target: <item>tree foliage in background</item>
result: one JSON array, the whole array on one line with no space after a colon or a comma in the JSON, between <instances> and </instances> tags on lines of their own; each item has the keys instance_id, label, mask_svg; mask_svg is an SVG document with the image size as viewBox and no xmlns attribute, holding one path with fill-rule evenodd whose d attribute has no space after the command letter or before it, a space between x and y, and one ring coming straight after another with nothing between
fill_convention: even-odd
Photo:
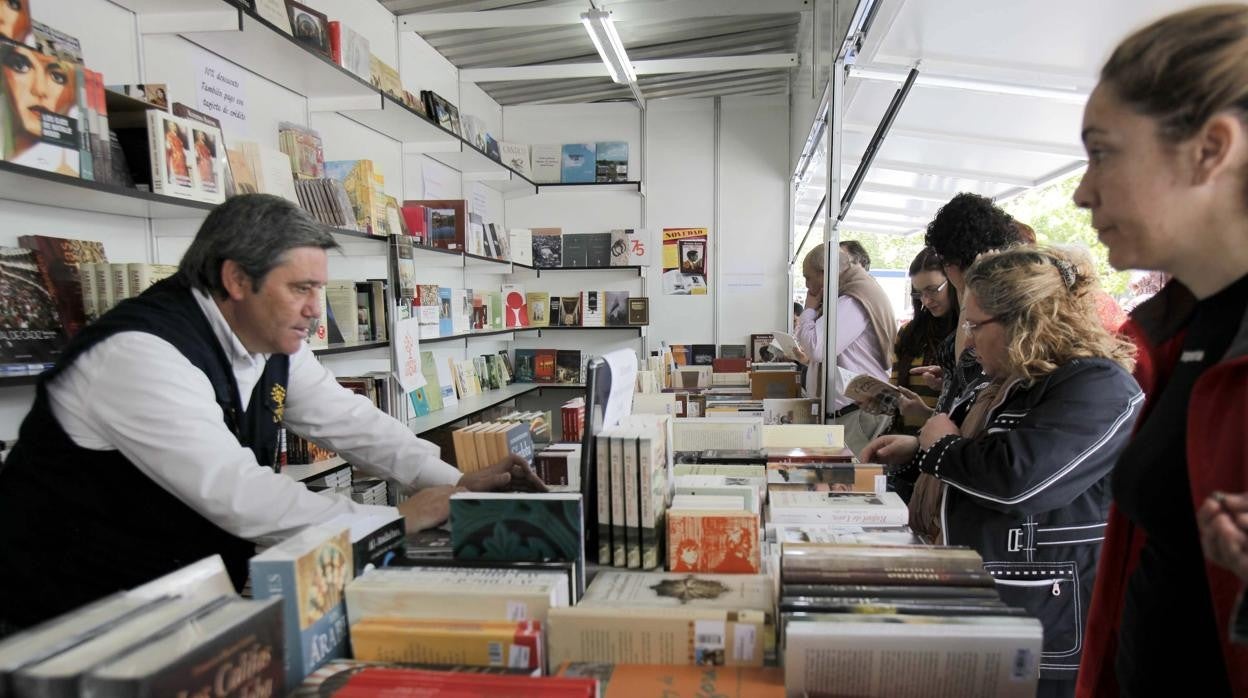
<instances>
[{"instance_id":1,"label":"tree foliage in background","mask_svg":"<svg viewBox=\"0 0 1248 698\"><path fill-rule=\"evenodd\" d=\"M1040 189L1035 189L1002 204L1002 208L1018 220L1026 223L1036 230L1038 243L1044 245L1080 245L1090 250L1095 261L1101 285L1110 294L1120 299L1128 296L1129 273L1115 271L1107 262L1107 249L1098 241L1095 230L1090 226L1090 214L1074 205L1072 197L1082 175L1078 173ZM860 233L848 228L841 232L841 240L857 239L867 250L871 257L873 269L907 270L911 262L924 245L922 232L905 236L871 233Z\"/></svg>"}]
</instances>

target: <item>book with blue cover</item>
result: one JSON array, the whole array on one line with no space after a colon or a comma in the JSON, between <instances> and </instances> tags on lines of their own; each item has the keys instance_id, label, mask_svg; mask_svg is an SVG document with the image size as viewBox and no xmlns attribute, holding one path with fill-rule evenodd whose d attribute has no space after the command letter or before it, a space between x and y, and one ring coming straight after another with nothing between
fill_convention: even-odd
<instances>
[{"instance_id":1,"label":"book with blue cover","mask_svg":"<svg viewBox=\"0 0 1248 698\"><path fill-rule=\"evenodd\" d=\"M623 182L628 180L629 143L625 141L608 141L596 143L596 182Z\"/></svg>"},{"instance_id":2,"label":"book with blue cover","mask_svg":"<svg viewBox=\"0 0 1248 698\"><path fill-rule=\"evenodd\" d=\"M591 183L595 181L596 175L595 144L591 143L562 144L561 171L561 183Z\"/></svg>"},{"instance_id":3,"label":"book with blue cover","mask_svg":"<svg viewBox=\"0 0 1248 698\"><path fill-rule=\"evenodd\" d=\"M345 585L353 576L353 553L349 530L345 527L311 526L254 557L250 561L253 597L260 600L281 596L286 643L285 652L286 686L297 686L307 675L330 659L345 657L348 650L348 629L344 596Z\"/></svg>"},{"instance_id":4,"label":"book with blue cover","mask_svg":"<svg viewBox=\"0 0 1248 698\"><path fill-rule=\"evenodd\" d=\"M451 301L452 297L452 289L448 287L438 287L439 309L439 336L447 336L453 334L453 318Z\"/></svg>"}]
</instances>

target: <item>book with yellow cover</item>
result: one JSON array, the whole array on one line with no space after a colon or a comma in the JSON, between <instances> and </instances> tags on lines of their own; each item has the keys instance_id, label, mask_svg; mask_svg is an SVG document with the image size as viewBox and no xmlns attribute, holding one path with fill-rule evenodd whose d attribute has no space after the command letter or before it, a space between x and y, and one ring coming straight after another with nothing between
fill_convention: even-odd
<instances>
[{"instance_id":1,"label":"book with yellow cover","mask_svg":"<svg viewBox=\"0 0 1248 698\"><path fill-rule=\"evenodd\" d=\"M459 664L534 669L543 667L541 622L530 620L517 621L473 622L446 620L419 620L396 618L369 618L351 626L351 640L354 656L358 660L438 664Z\"/></svg>"}]
</instances>

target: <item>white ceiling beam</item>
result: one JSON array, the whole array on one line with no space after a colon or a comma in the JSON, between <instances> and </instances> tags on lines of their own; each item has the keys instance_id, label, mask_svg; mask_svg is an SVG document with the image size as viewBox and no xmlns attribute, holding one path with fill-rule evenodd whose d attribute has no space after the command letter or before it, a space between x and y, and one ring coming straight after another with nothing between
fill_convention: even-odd
<instances>
[{"instance_id":1,"label":"white ceiling beam","mask_svg":"<svg viewBox=\"0 0 1248 698\"><path fill-rule=\"evenodd\" d=\"M798 61L797 54L790 53L731 56L701 57L630 61L637 75L695 72L715 72L745 70L771 70L797 67ZM608 74L602 62L466 69L460 70L461 80L475 83L488 82L565 79L572 78L600 77Z\"/></svg>"},{"instance_id":2,"label":"white ceiling beam","mask_svg":"<svg viewBox=\"0 0 1248 698\"><path fill-rule=\"evenodd\" d=\"M912 228L902 229L883 227L871 225L859 225L843 222L839 226L841 231L846 232L857 232L874 233L892 235L906 235L918 232L923 229L920 225Z\"/></svg>"},{"instance_id":3,"label":"white ceiling beam","mask_svg":"<svg viewBox=\"0 0 1248 698\"><path fill-rule=\"evenodd\" d=\"M930 205L934 208L929 211L919 211L912 209L889 206L884 206L855 202L851 209L857 212L870 212L904 216L924 225L932 218L938 205L924 201L922 202L911 202L921 204L925 206Z\"/></svg>"},{"instance_id":4,"label":"white ceiling beam","mask_svg":"<svg viewBox=\"0 0 1248 698\"><path fill-rule=\"evenodd\" d=\"M931 129L908 127L894 125L889 132L889 136L1001 148L1010 150L1085 159L1084 149L1080 146L1072 144L1036 141L1018 138L994 137ZM850 132L872 134L878 126L874 124L854 122L844 124L844 130Z\"/></svg>"},{"instance_id":5,"label":"white ceiling beam","mask_svg":"<svg viewBox=\"0 0 1248 698\"><path fill-rule=\"evenodd\" d=\"M1044 99L1083 106L1090 92L1081 86L1069 85L1044 85L1016 80L976 78L925 71L920 64L920 74L915 83L915 87L962 90L990 94L1020 96ZM850 68L849 78L900 83L906 79L910 68L881 64L856 64Z\"/></svg>"},{"instance_id":6,"label":"white ceiling beam","mask_svg":"<svg viewBox=\"0 0 1248 698\"><path fill-rule=\"evenodd\" d=\"M1060 91L1090 93L1098 81L1095 70L1077 70L1053 65L1003 61L990 61L963 55L926 53L921 58L923 71L933 74L972 80L1056 89ZM894 67L907 69L916 62L916 57L877 52L869 62L872 67Z\"/></svg>"},{"instance_id":7,"label":"white ceiling beam","mask_svg":"<svg viewBox=\"0 0 1248 698\"><path fill-rule=\"evenodd\" d=\"M872 170L879 169L916 174L959 179L970 181L995 183L1029 187L1035 184L1033 180L1024 176L979 170L955 168L921 163L882 159L875 159L872 164ZM848 161L842 164L851 170L857 167L858 161Z\"/></svg>"},{"instance_id":8,"label":"white ceiling beam","mask_svg":"<svg viewBox=\"0 0 1248 698\"><path fill-rule=\"evenodd\" d=\"M589 8L576 5L546 8L435 13L408 13L397 16L400 31L427 32L473 29L568 25L581 24L580 14ZM771 0L763 4L752 0L668 0L660 2L632 2L606 6L615 22L642 21L655 23L695 18L737 15L781 14L812 10L813 0Z\"/></svg>"},{"instance_id":9,"label":"white ceiling beam","mask_svg":"<svg viewBox=\"0 0 1248 698\"><path fill-rule=\"evenodd\" d=\"M860 188L860 192L894 195L910 198L944 203L953 197L956 193L928 190L919 188L864 182Z\"/></svg>"}]
</instances>

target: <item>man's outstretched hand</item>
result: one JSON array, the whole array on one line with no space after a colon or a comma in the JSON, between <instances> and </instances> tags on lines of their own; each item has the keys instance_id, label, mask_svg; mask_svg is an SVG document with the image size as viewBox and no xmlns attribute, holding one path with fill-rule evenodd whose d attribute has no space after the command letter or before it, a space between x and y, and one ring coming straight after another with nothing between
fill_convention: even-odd
<instances>
[{"instance_id":1,"label":"man's outstretched hand","mask_svg":"<svg viewBox=\"0 0 1248 698\"><path fill-rule=\"evenodd\" d=\"M409 533L435 527L445 522L449 517L449 498L453 493L467 491L461 487L447 485L426 488L419 491L398 505L398 509L405 519L406 529Z\"/></svg>"},{"instance_id":2,"label":"man's outstretched hand","mask_svg":"<svg viewBox=\"0 0 1248 698\"><path fill-rule=\"evenodd\" d=\"M524 459L514 454L510 454L506 458L488 467L463 475L457 485L472 491L484 492L493 491L529 491L544 492L548 491L547 487L533 471Z\"/></svg>"}]
</instances>

